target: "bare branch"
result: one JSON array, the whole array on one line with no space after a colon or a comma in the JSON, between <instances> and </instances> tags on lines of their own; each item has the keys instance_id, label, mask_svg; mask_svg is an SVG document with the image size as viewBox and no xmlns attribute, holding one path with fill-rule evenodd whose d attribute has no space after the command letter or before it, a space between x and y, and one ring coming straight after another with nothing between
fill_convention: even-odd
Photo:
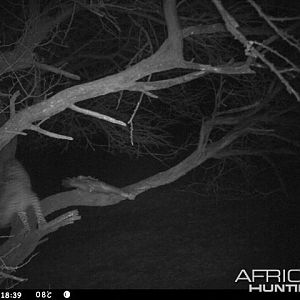
<instances>
[{"instance_id":1,"label":"bare branch","mask_svg":"<svg viewBox=\"0 0 300 300\"><path fill-rule=\"evenodd\" d=\"M29 129L45 135L53 138L67 140L73 140L73 138L71 137L58 134L50 132L39 127L34 125L31 125Z\"/></svg>"},{"instance_id":2,"label":"bare branch","mask_svg":"<svg viewBox=\"0 0 300 300\"><path fill-rule=\"evenodd\" d=\"M172 50L174 51L174 55L177 59L182 60L183 60L183 43L182 30L181 30L176 7L176 0L165 0L163 1L164 7L164 12L168 30L168 39L169 41L172 45Z\"/></svg>"},{"instance_id":3,"label":"bare branch","mask_svg":"<svg viewBox=\"0 0 300 300\"><path fill-rule=\"evenodd\" d=\"M288 34L287 32L284 32L277 27L272 21L269 16L267 16L257 4L252 0L247 0L255 9L258 13L267 23L278 35L279 36L289 44L294 47L300 52L300 45L298 41L296 41L296 39ZM298 20L300 17L299 15Z\"/></svg>"},{"instance_id":4,"label":"bare branch","mask_svg":"<svg viewBox=\"0 0 300 300\"><path fill-rule=\"evenodd\" d=\"M60 74L68 78L75 80L79 80L81 79L80 76L76 75L66 71L60 69L52 66L36 62L35 61L35 66L43 70L49 71L58 74Z\"/></svg>"},{"instance_id":5,"label":"bare branch","mask_svg":"<svg viewBox=\"0 0 300 300\"><path fill-rule=\"evenodd\" d=\"M245 54L250 57L254 58L258 58L262 60L269 68L279 79L285 86L288 92L294 95L299 102L300 100L300 95L296 91L291 85L288 80L285 79L281 73L272 62L271 62L253 46L256 43L252 41L248 41L246 37L238 30L239 25L237 21L229 14L222 4L220 0L213 0L213 2L217 8L222 17L229 32L231 32L233 36L243 44L245 48Z\"/></svg>"},{"instance_id":6,"label":"bare branch","mask_svg":"<svg viewBox=\"0 0 300 300\"><path fill-rule=\"evenodd\" d=\"M71 104L69 108L77 112L91 116L99 119L104 120L111 123L123 126L128 126L123 121L117 120L114 118L110 117L106 115L95 112L85 109L79 107Z\"/></svg>"}]
</instances>

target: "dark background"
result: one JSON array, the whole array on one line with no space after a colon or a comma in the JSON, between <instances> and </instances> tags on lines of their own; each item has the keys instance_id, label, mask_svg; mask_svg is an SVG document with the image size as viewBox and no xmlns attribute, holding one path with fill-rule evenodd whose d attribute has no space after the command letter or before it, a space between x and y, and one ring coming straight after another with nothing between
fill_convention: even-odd
<instances>
[{"instance_id":1,"label":"dark background","mask_svg":"<svg viewBox=\"0 0 300 300\"><path fill-rule=\"evenodd\" d=\"M17 286L19 288L154 288L242 288L241 284L233 282L241 269L264 268L280 269L299 268L299 174L297 165L291 165L291 161L283 160L279 165L282 177L289 193L289 199L281 193L276 193L268 197L253 197L244 195L239 199L235 199L229 195L208 195L204 197L191 192L186 188L188 183L200 174L198 169L178 181L166 186L151 190L137 197L135 201L124 201L117 205L99 208L87 207L78 208L83 219L74 224L63 228L49 235L49 240L36 249L39 253L30 263L18 271L16 275L26 277L28 281ZM166 167L153 159L130 159L125 156L115 157L107 154L91 151L74 151L66 153L23 153L23 162L31 174L35 190L41 198L63 190L59 183L65 176L88 175L94 176L117 186L124 186L162 170ZM270 186L269 180L275 176L271 172L259 180L261 186ZM235 180L235 175L231 174L228 180Z\"/></svg>"}]
</instances>

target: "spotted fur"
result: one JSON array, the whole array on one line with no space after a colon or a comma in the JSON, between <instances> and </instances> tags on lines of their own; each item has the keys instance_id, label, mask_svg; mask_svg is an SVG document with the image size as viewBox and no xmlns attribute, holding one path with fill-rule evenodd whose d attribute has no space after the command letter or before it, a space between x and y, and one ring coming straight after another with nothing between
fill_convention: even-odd
<instances>
[{"instance_id":1,"label":"spotted fur","mask_svg":"<svg viewBox=\"0 0 300 300\"><path fill-rule=\"evenodd\" d=\"M32 190L31 185L30 178L28 174L22 165L17 159L12 159L5 163L3 173L2 192L0 198L0 226L4 227L10 224L15 214L18 214L24 226L28 230L30 230L27 216L26 211L29 207L33 207L35 214L37 218L38 224L47 223L42 213L39 200L36 194Z\"/></svg>"}]
</instances>

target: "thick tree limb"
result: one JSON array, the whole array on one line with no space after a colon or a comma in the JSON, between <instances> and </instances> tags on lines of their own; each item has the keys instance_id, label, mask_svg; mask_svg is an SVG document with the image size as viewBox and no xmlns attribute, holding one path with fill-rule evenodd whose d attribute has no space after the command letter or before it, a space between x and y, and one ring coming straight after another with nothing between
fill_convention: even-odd
<instances>
[{"instance_id":1,"label":"thick tree limb","mask_svg":"<svg viewBox=\"0 0 300 300\"><path fill-rule=\"evenodd\" d=\"M80 101L124 90L137 90L136 85L140 85L137 81L151 74L177 68L182 68L195 69L201 72L196 75L202 76L204 71L208 73L212 72L216 73L237 74L253 73L248 64L237 64L225 66L212 66L188 62L184 61L181 50L177 49L181 47L182 41L182 34L179 26L177 14L176 9L174 9L175 1L167 0L165 7L165 13L167 20L170 39L165 41L156 53L124 71L117 74L86 83L71 87L60 92L44 101L19 112L8 121L0 130L0 149L12 139L15 135L31 128L32 123L46 119L63 111ZM160 81L157 85L161 88L173 86L187 80L192 80L197 77L193 75L189 76L187 75L181 80L174 80ZM155 91L155 82L149 84L151 85L146 89L150 92L152 84Z\"/></svg>"}]
</instances>

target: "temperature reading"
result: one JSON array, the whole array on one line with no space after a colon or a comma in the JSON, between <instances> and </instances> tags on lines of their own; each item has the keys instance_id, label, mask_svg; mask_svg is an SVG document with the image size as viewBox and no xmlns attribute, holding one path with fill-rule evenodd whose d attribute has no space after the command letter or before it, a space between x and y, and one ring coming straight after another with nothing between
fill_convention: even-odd
<instances>
[{"instance_id":1,"label":"temperature reading","mask_svg":"<svg viewBox=\"0 0 300 300\"><path fill-rule=\"evenodd\" d=\"M37 291L35 294L36 298L39 299L51 299L52 295L52 292L48 291Z\"/></svg>"}]
</instances>

